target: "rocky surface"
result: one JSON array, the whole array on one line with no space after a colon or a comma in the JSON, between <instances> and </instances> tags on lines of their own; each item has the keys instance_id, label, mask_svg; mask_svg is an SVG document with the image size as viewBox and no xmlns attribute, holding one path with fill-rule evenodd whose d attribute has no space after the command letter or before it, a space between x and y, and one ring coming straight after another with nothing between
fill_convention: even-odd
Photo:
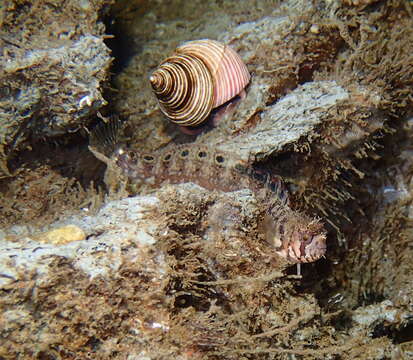
<instances>
[{"instance_id":1,"label":"rocky surface","mask_svg":"<svg viewBox=\"0 0 413 360\"><path fill-rule=\"evenodd\" d=\"M0 48L2 52L0 59L0 80L1 84L0 105L0 177L11 174L7 162L20 151L43 139L77 131L86 125L93 114L107 102L103 97L103 87L108 78L108 72L111 61L110 51L104 42L104 27L102 23L102 12L106 11L111 1L68 1L59 7L48 1L28 1L21 5L19 1L6 0L0 9Z\"/></svg>"},{"instance_id":2,"label":"rocky surface","mask_svg":"<svg viewBox=\"0 0 413 360\"><path fill-rule=\"evenodd\" d=\"M325 314L320 318L320 308L313 294L304 294L294 289L302 277L284 274L287 264L276 256L257 229L261 213L253 196L247 191L223 194L211 193L197 186L187 184L167 187L151 196L141 196L109 202L95 215L72 217L51 225L42 233L32 233L23 227L3 232L0 247L1 334L3 339L0 354L3 358L68 358L163 359L173 357L180 359L199 358L235 358L246 356L277 354L282 357L292 354L309 358L367 352L374 358L381 356L395 356L399 350L386 339L370 340L370 333L379 323L396 324L409 315L388 301L379 306L360 308L352 315L356 325L348 336L335 331L343 314ZM85 239L72 237L80 231L86 235ZM271 339L272 347L265 345ZM311 351L305 344L311 342ZM57 245L55 238L62 239Z\"/></svg>"},{"instance_id":3,"label":"rocky surface","mask_svg":"<svg viewBox=\"0 0 413 360\"><path fill-rule=\"evenodd\" d=\"M411 229L412 207L412 42L412 7L408 1L288 1L276 6L273 1L174 2L117 2L112 8L109 32L114 31L115 76L112 84L118 91L109 97L111 115L119 116L124 124L118 140L138 151L174 150L178 144L209 146L235 154L254 167L283 177L289 190L293 208L322 219L329 232L327 258L301 267L300 275L276 256L263 236L261 222L263 209L255 196L247 190L231 193L212 192L191 184L167 186L130 197L124 176L110 168L106 175L107 189L91 181L99 160L81 165L87 149L77 150L78 138L72 148L64 146L53 160L42 163L42 151L8 182L1 182L0 299L0 358L9 359L273 359L400 359L413 357L412 338L413 298ZM232 106L218 124L196 137L184 135L161 115L147 79L151 71L183 41L199 38L214 38L226 42L240 53L253 75L246 98ZM108 54L101 39L103 32L95 11L103 3L79 2L74 8L86 7L96 15L80 19L90 27L83 34L62 33L60 46L40 46L30 34L36 29L23 14L39 9L36 19L44 19L51 12L68 16L57 25L67 24L71 30L73 8L38 7L8 5L0 11L7 36L1 38L9 52L35 54L29 58L12 57L10 64L22 64L21 72L42 70L46 60L72 64L68 85L84 86L75 76L81 66L99 63L107 70ZM69 123L92 114L102 103L99 87L106 70L85 77L94 101L90 104L86 93L80 93L75 102L63 101ZM17 23L34 43L23 50L17 47ZM16 101L19 106L33 102L39 92L23 84L26 102ZM44 44L51 42L46 22L38 31ZM92 48L73 63L71 56L86 44ZM45 103L48 114L67 120L51 103ZM45 134L57 134L59 127L44 127ZM34 115L21 110L16 119ZM26 136L4 135L22 142ZM4 102L13 102L7 88ZM67 74L58 69L57 80Z\"/></svg>"},{"instance_id":4,"label":"rocky surface","mask_svg":"<svg viewBox=\"0 0 413 360\"><path fill-rule=\"evenodd\" d=\"M22 355L35 357L52 356L55 352L70 357L71 353L83 354L84 358L103 358L115 352L111 344L118 343L116 352L122 351L123 356L143 353L156 357L160 345L165 356L191 357L187 353L197 352L196 348L204 346L204 330L212 334L217 332L208 316L204 319L197 319L197 315L190 308L228 316L246 305L244 300L233 298L224 290L240 285L253 297L253 289L267 286L271 282L284 278L282 271L286 265L257 234L256 228L260 211L250 192L243 192L224 194L213 194L193 185L166 188L150 197L138 197L109 202L94 216L71 217L60 223L51 224L48 231L33 234L26 228L14 228L2 234L0 259L1 289L6 296L2 298L2 336L5 341L0 351L0 355L9 358ZM29 309L18 300L21 294L15 291L17 283L25 288L29 284L35 292L32 298L34 309ZM126 309L112 315L112 323L93 330L97 322L106 321L100 317L122 302ZM122 278L129 271L134 278L133 282L121 290L117 301L110 295L120 290ZM124 329L116 336L103 339L120 325ZM38 328L44 315L50 318L49 325ZM100 348L91 355L91 340ZM104 281L106 290L91 289ZM174 312L183 314L182 320L174 319ZM186 335L199 333L194 339ZM47 337L52 341L45 348ZM70 332L62 334L64 327ZM218 337L211 342L222 341ZM79 232L87 238L78 237ZM196 321L201 328L196 330ZM124 331L131 334L125 337Z\"/></svg>"},{"instance_id":5,"label":"rocky surface","mask_svg":"<svg viewBox=\"0 0 413 360\"><path fill-rule=\"evenodd\" d=\"M241 159L252 161L261 160L269 156L274 153L280 152L289 145L296 143L301 137L307 137L313 133L316 126L321 125L326 118L325 114L338 103L343 101L349 99L350 95L346 90L334 82L324 81L314 81L300 86L281 99L274 105L263 108L262 111L256 114L258 124L251 131L232 138L223 142L219 139L218 149L228 152L236 152ZM239 106L245 107L249 104L248 97L257 95L252 91L247 96L245 103ZM209 139L204 141L207 145Z\"/></svg>"}]
</instances>

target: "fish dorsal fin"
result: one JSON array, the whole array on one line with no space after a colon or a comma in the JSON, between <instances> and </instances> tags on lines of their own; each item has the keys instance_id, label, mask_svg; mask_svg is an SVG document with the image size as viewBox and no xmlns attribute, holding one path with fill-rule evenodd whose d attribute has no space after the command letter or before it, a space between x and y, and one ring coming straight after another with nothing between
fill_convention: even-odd
<instances>
[{"instance_id":1,"label":"fish dorsal fin","mask_svg":"<svg viewBox=\"0 0 413 360\"><path fill-rule=\"evenodd\" d=\"M89 146L108 157L112 155L120 141L120 133L123 126L123 122L117 117L112 117L106 121L102 121L91 130L89 134Z\"/></svg>"}]
</instances>

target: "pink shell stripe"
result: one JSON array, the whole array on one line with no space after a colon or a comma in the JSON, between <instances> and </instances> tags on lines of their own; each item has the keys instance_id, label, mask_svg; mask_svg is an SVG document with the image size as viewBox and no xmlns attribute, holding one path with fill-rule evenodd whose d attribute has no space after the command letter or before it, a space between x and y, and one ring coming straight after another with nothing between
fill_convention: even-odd
<instances>
[{"instance_id":1,"label":"pink shell stripe","mask_svg":"<svg viewBox=\"0 0 413 360\"><path fill-rule=\"evenodd\" d=\"M214 90L214 107L220 106L240 93L250 81L250 75L245 65L237 53L229 47L227 46L224 52L221 65L215 75L216 83Z\"/></svg>"},{"instance_id":2,"label":"pink shell stripe","mask_svg":"<svg viewBox=\"0 0 413 360\"><path fill-rule=\"evenodd\" d=\"M177 48L177 53L193 53L204 62L209 69L214 80L214 101L213 108L217 107L223 104L240 93L250 81L250 75L247 68L238 54L231 48L216 41L210 40L202 40L194 42L190 42Z\"/></svg>"}]
</instances>

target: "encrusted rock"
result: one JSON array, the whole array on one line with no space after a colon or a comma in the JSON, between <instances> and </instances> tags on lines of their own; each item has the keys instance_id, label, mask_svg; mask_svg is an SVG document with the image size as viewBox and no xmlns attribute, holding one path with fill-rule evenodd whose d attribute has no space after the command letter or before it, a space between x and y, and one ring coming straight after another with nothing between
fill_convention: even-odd
<instances>
[{"instance_id":1,"label":"encrusted rock","mask_svg":"<svg viewBox=\"0 0 413 360\"><path fill-rule=\"evenodd\" d=\"M84 179L81 166L77 172L67 172L67 167L77 167L82 156L66 157L42 168L33 161L8 184L0 206L2 224L21 223L1 231L0 333L0 358L158 359L328 359L332 358L373 359L412 357L411 331L413 282L411 234L412 200L412 136L411 131L413 62L412 11L410 1L285 1L278 7L271 1L199 1L140 1L116 3L111 25L118 29L114 43L128 50L128 56L118 53L115 81L118 93L110 99L114 115L126 120L121 139L134 150L163 154L180 146L204 147L236 153L259 175L267 172L285 180L293 210L320 219L329 230L327 258L301 267L301 277L278 258L263 233L262 220L266 213L257 197L246 189L229 194L188 184L161 187L147 195L107 202L97 215L89 215L104 196L83 190L76 179ZM217 125L195 138L182 135L162 117L150 89L148 75L170 51L183 41L204 38L218 39L237 49L254 76L244 99L229 105ZM86 40L99 46L101 32L95 29L96 17L81 17L95 6L92 2L82 1L72 6L89 10L75 12L74 22L80 22L81 34L58 32L59 44L50 48L29 35L38 27L39 21L30 22L45 2L39 2L39 8L8 2L0 17L12 35L0 38L8 42L6 54L14 64L24 58L10 55L35 51L34 63L21 70L25 77L28 70L44 69L36 62L54 57L50 49L57 49L58 61L65 57L59 49L65 45L68 53ZM82 230L86 239L58 245L36 241L36 235L50 234L71 224ZM122 175L115 171L106 173L111 199L128 196ZM19 82L25 100L17 102L31 117L33 100L43 95L39 89ZM49 42L49 27L73 29L73 19L47 18L37 31ZM81 93L76 106L82 105L86 114L91 114L100 103ZM15 40L29 36L31 44L28 50ZM77 120L83 113L76 107L68 107ZM17 13L23 15L16 20L8 16ZM82 215L67 216L67 210ZM62 116L55 107L50 113ZM93 29L84 30L84 21Z\"/></svg>"},{"instance_id":2,"label":"encrusted rock","mask_svg":"<svg viewBox=\"0 0 413 360\"><path fill-rule=\"evenodd\" d=\"M0 81L2 85L0 96L0 176L9 174L7 160L17 152L29 145L29 141L34 142L47 137L73 132L84 126L88 118L107 102L103 99L102 87L107 79L109 66L111 62L110 52L103 40L104 28L99 15L111 1L110 0L90 1L69 1L58 7L51 6L47 1L27 1L23 6L12 0L7 0L0 10L1 27L0 44L2 51L0 59Z\"/></svg>"},{"instance_id":3,"label":"encrusted rock","mask_svg":"<svg viewBox=\"0 0 413 360\"><path fill-rule=\"evenodd\" d=\"M302 137L311 137L314 132L315 127L322 124L325 118L325 114L336 104L349 98L349 93L335 82L331 81L323 81L319 82L311 82L299 87L281 99L274 105L266 107L258 115L257 125L248 132L232 138L218 145L218 149L229 152L234 152L240 157L246 160L254 161L263 159L278 151L279 152L288 145L294 144Z\"/></svg>"}]
</instances>

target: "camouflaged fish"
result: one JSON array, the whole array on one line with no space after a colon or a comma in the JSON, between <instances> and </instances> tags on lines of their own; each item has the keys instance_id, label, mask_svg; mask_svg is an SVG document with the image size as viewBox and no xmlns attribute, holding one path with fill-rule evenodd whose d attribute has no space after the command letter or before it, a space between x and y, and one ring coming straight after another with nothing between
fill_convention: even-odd
<instances>
[{"instance_id":1,"label":"camouflaged fish","mask_svg":"<svg viewBox=\"0 0 413 360\"><path fill-rule=\"evenodd\" d=\"M268 174L262 171L257 171L247 164L226 153L200 145L193 144L177 145L172 148L160 150L153 154L143 153L130 149L118 143L116 134L120 122L111 122L103 127L99 127L91 133L90 149L99 159L109 164L115 165L131 184L143 185L158 188L165 184L175 184L191 182L207 189L225 192L231 192L247 188L252 191L267 209L266 214L263 220L266 239L273 245L276 252L290 263L302 263L313 262L324 256L326 249L326 234L322 223L317 219L313 219L302 213L291 209L289 205L288 191L281 177ZM96 144L102 145L111 152L107 157L96 149Z\"/></svg>"}]
</instances>

